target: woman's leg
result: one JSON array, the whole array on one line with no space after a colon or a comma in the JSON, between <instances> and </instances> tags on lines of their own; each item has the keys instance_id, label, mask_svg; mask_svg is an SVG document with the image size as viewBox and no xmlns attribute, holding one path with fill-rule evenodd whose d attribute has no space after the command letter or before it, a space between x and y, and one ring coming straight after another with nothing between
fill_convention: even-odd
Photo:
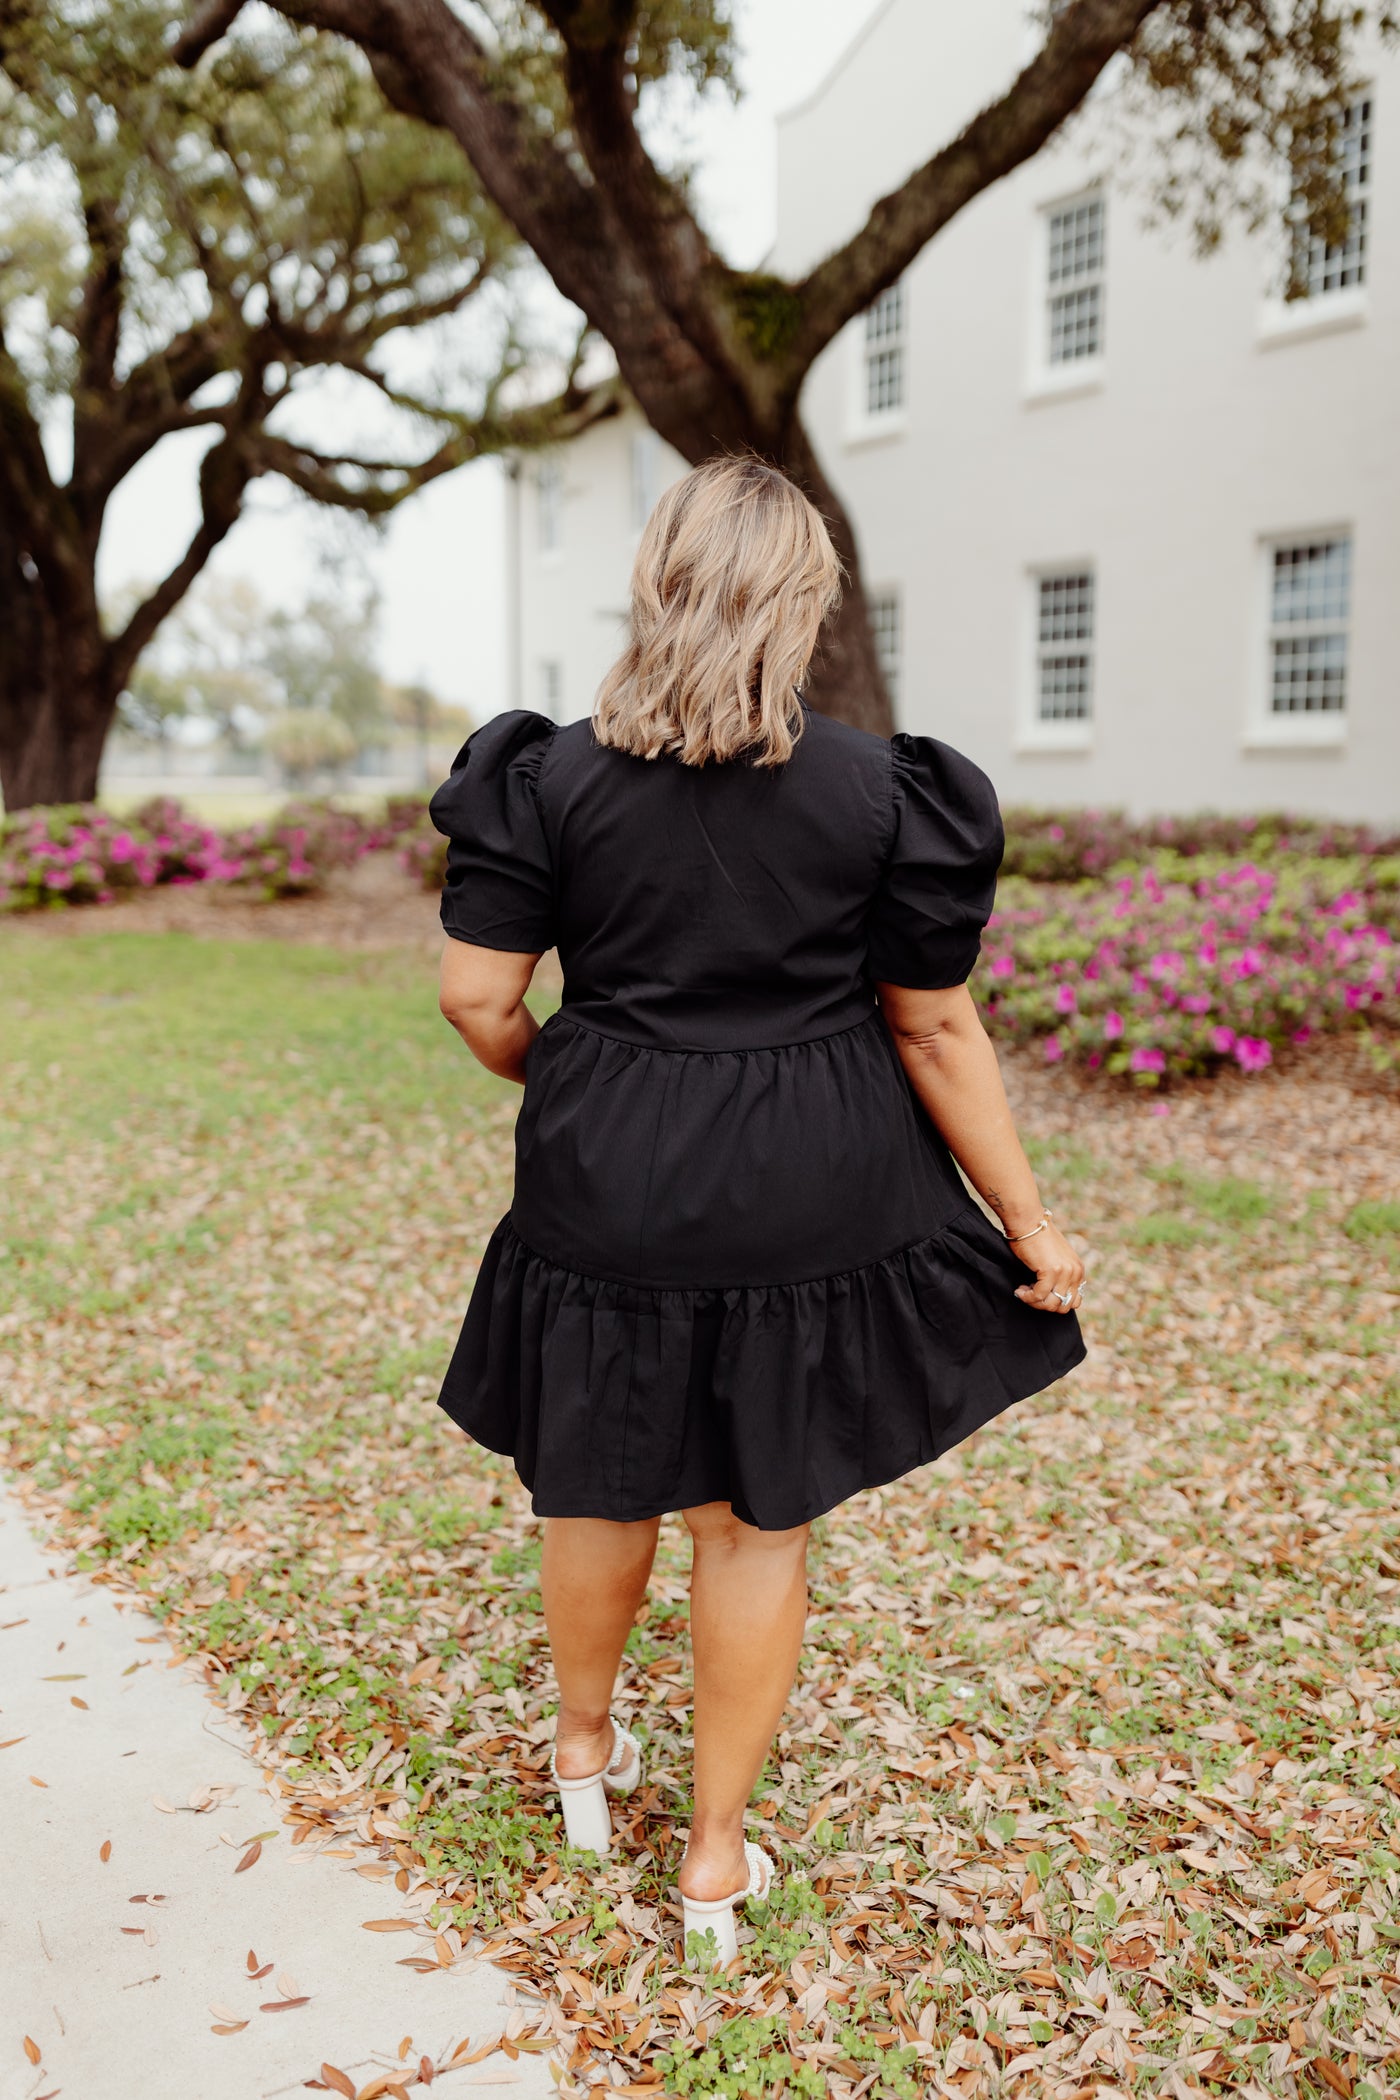
<instances>
[{"instance_id":1,"label":"woman's leg","mask_svg":"<svg viewBox=\"0 0 1400 2100\"><path fill-rule=\"evenodd\" d=\"M602 1770L613 1750L609 1714L620 1657L648 1584L660 1518L634 1523L579 1518L546 1520L541 1577L543 1605L561 1700L554 1751L560 1777L580 1778Z\"/></svg>"},{"instance_id":2,"label":"woman's leg","mask_svg":"<svg viewBox=\"0 0 1400 2100\"><path fill-rule=\"evenodd\" d=\"M737 1519L727 1503L715 1503L683 1512L695 1544L691 1592L691 1628L694 1657L695 1815L679 1881L682 1892L695 1901L715 1900L740 1889L747 1878L743 1855L743 1816L790 1693L802 1644L807 1610L806 1553L809 1526L781 1532L762 1531Z\"/></svg>"}]
</instances>

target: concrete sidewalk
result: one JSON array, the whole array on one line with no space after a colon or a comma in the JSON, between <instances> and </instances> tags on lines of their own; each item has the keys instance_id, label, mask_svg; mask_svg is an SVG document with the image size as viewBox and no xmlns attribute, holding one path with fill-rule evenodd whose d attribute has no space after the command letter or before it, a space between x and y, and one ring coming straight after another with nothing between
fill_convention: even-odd
<instances>
[{"instance_id":1,"label":"concrete sidewalk","mask_svg":"<svg viewBox=\"0 0 1400 2100\"><path fill-rule=\"evenodd\" d=\"M512 2014L511 1980L488 1964L465 1961L431 1975L396 1966L399 1956L430 1950L408 1933L366 1933L365 1920L401 1914L393 1882L374 1882L306 1845L295 1847L262 1772L188 1666L171 1666L171 1650L155 1621L66 1569L36 1538L16 1498L0 1487L0 1745L0 1797L5 1809L0 1869L0 2100L267 2100L304 2091L329 2062L359 2089L388 2069L409 2070L425 2055L438 2067L468 2034L477 2048L501 2034ZM445 2097L489 2084L530 2099L556 2091L544 2056L495 2052L476 2065L437 2073ZM253 1867L235 1872L248 1840L262 1833L265 1843ZM268 1973L255 1980L247 1967L251 1950ZM536 2001L524 2000L527 2032L535 2026ZM227 2036L213 2028L248 2022Z\"/></svg>"}]
</instances>

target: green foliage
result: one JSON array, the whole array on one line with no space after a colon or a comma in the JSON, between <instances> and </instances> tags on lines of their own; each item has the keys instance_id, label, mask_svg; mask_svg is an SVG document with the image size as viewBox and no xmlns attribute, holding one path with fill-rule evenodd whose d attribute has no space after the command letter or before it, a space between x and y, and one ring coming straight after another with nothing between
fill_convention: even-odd
<instances>
[{"instance_id":1,"label":"green foliage","mask_svg":"<svg viewBox=\"0 0 1400 2100\"><path fill-rule=\"evenodd\" d=\"M1361 1203L1352 1210L1345 1221L1343 1228L1349 1238L1363 1242L1382 1241L1400 1238L1400 1201L1375 1200Z\"/></svg>"}]
</instances>

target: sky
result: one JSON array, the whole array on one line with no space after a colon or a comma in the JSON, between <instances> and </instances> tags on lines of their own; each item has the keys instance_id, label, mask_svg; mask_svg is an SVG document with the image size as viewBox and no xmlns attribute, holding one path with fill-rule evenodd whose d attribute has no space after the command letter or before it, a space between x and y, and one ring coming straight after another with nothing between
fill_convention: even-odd
<instances>
[{"instance_id":1,"label":"sky","mask_svg":"<svg viewBox=\"0 0 1400 2100\"><path fill-rule=\"evenodd\" d=\"M380 666L391 682L425 682L445 698L466 704L480 718L505 705L506 662L503 480L496 462L481 462L427 487L395 513L382 539L353 538L381 592ZM744 268L759 264L773 239L776 178L774 118L804 99L823 80L884 0L734 0L744 95L737 107L718 94L689 105L680 138L697 167L699 204L708 232L731 261ZM196 524L195 480L202 442L193 436L168 440L129 478L111 505L101 553L100 583L104 596L160 576L178 557ZM270 603L295 606L316 586L324 548L345 542L345 530L278 481L257 485L239 523L216 554L207 573L248 578Z\"/></svg>"}]
</instances>

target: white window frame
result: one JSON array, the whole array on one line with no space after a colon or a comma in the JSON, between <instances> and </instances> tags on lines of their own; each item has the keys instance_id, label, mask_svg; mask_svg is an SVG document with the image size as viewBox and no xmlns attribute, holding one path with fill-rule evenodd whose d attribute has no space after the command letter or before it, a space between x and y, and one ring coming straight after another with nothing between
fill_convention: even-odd
<instances>
[{"instance_id":1,"label":"white window frame","mask_svg":"<svg viewBox=\"0 0 1400 2100\"><path fill-rule=\"evenodd\" d=\"M1104 384L1107 371L1109 192L1102 182L1089 182L1041 204L1036 212L1029 363L1025 393L1028 401L1067 399L1098 391ZM1093 355L1052 363L1053 302L1064 293L1050 278L1051 229L1055 216L1095 203L1101 214L1101 257L1097 270L1087 274L1081 287L1098 286L1100 347Z\"/></svg>"},{"instance_id":2,"label":"white window frame","mask_svg":"<svg viewBox=\"0 0 1400 2100\"><path fill-rule=\"evenodd\" d=\"M903 594L898 586L888 585L870 589L866 596L873 638L884 675L892 709L898 710L902 696L905 659L905 611ZM892 647L885 639L892 634Z\"/></svg>"},{"instance_id":3,"label":"white window frame","mask_svg":"<svg viewBox=\"0 0 1400 2100\"><path fill-rule=\"evenodd\" d=\"M1280 172L1277 194L1277 233L1270 246L1269 279L1259 314L1257 341L1262 349L1364 326L1370 318L1370 282L1376 259L1375 232L1376 186L1374 176L1376 90L1374 82L1361 87L1349 105L1349 111L1366 106L1368 131L1367 178L1356 199L1364 207L1364 274L1360 284L1313 292L1293 300L1285 299L1282 288L1290 268L1295 221L1292 181L1286 168Z\"/></svg>"},{"instance_id":4,"label":"white window frame","mask_svg":"<svg viewBox=\"0 0 1400 2100\"><path fill-rule=\"evenodd\" d=\"M556 563L563 558L563 522L564 476L562 463L556 456L548 455L539 460L535 474L536 544L539 557L544 563Z\"/></svg>"},{"instance_id":5,"label":"white window frame","mask_svg":"<svg viewBox=\"0 0 1400 2100\"><path fill-rule=\"evenodd\" d=\"M1097 722L1100 681L1100 571L1094 558L1085 554L1035 564L1025 572L1025 634L1023 692L1018 729L1015 740L1017 750L1028 753L1081 753L1093 749ZM1049 581L1087 576L1092 585L1092 630L1081 650L1065 644L1048 644L1041 639L1042 586ZM1085 654L1089 660L1088 714L1082 717L1056 718L1041 714L1043 660L1050 654Z\"/></svg>"},{"instance_id":6,"label":"white window frame","mask_svg":"<svg viewBox=\"0 0 1400 2100\"><path fill-rule=\"evenodd\" d=\"M1324 525L1272 533L1259 540L1255 617L1254 676L1250 716L1244 741L1246 748L1263 750L1336 748L1346 745L1354 690L1355 634L1356 534L1351 523L1334 521ZM1277 622L1274 617L1275 557L1279 551L1345 540L1349 547L1346 612L1344 616L1309 622ZM1341 632L1346 638L1345 701L1340 709L1293 713L1277 711L1273 707L1275 642L1285 637L1299 639Z\"/></svg>"},{"instance_id":7,"label":"white window frame","mask_svg":"<svg viewBox=\"0 0 1400 2100\"><path fill-rule=\"evenodd\" d=\"M899 436L907 430L910 381L910 287L908 277L899 278L850 324L850 367L846 443L854 443ZM898 402L886 407L870 408L871 371L876 358L895 357L900 375ZM896 325L889 326L892 311Z\"/></svg>"}]
</instances>

